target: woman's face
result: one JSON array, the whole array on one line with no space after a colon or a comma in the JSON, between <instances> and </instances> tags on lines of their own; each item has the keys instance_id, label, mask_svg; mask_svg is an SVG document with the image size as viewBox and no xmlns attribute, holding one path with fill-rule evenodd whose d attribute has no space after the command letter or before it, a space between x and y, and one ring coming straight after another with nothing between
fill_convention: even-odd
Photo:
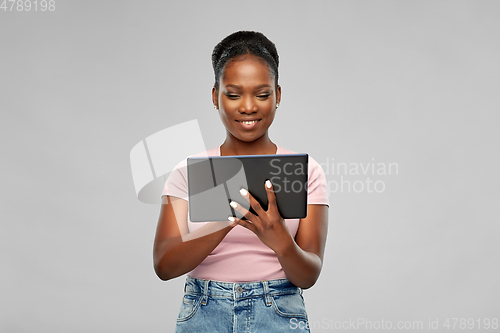
<instances>
[{"instance_id":1,"label":"woman's face","mask_svg":"<svg viewBox=\"0 0 500 333\"><path fill-rule=\"evenodd\" d=\"M231 60L227 63L218 91L214 88L212 92L213 103L219 110L220 117L227 131L236 139L246 142L251 142L257 140L267 133L268 129L273 122L276 110L276 104L280 102L281 94L281 87L275 88L275 82L267 64L264 60L252 55L242 55Z\"/></svg>"}]
</instances>

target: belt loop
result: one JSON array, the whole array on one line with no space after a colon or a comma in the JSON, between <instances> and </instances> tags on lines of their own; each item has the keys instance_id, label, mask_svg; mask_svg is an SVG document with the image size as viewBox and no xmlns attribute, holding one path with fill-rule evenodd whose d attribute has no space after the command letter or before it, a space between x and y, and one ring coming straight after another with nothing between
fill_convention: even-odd
<instances>
[{"instance_id":1,"label":"belt loop","mask_svg":"<svg viewBox=\"0 0 500 333\"><path fill-rule=\"evenodd\" d=\"M210 280L205 280L204 283L204 288L203 292L202 305L206 305L208 300L208 289Z\"/></svg>"},{"instance_id":2,"label":"belt loop","mask_svg":"<svg viewBox=\"0 0 500 333\"><path fill-rule=\"evenodd\" d=\"M269 293L269 289L268 282L269 281L266 280L262 281L264 289L266 304L267 306L271 306L272 304L271 299Z\"/></svg>"}]
</instances>

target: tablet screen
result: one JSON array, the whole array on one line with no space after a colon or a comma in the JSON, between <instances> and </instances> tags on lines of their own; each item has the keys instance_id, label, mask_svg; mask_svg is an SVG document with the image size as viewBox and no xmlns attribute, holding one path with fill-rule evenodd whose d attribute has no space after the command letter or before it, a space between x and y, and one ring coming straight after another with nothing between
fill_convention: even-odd
<instances>
[{"instance_id":1,"label":"tablet screen","mask_svg":"<svg viewBox=\"0 0 500 333\"><path fill-rule=\"evenodd\" d=\"M275 192L278 209L282 217L287 219L298 218L305 218L307 214L308 154L284 154L282 155L249 155L227 156L195 157L187 159L189 207L189 217L192 222L227 221L228 216L233 216L237 218L242 218L240 213L232 209L228 204L232 201L236 201L244 207L251 210L248 201L238 192L242 188L247 189L266 211L268 203L265 183L267 179L271 180Z\"/></svg>"}]
</instances>

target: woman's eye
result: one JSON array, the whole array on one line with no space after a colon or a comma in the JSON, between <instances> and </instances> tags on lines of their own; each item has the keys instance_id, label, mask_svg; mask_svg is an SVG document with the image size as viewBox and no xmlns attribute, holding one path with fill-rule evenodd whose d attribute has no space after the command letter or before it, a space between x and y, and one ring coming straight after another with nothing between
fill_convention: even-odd
<instances>
[{"instance_id":1,"label":"woman's eye","mask_svg":"<svg viewBox=\"0 0 500 333\"><path fill-rule=\"evenodd\" d=\"M238 95L230 94L226 94L227 97L233 99L234 98L238 98L239 96Z\"/></svg>"},{"instance_id":2,"label":"woman's eye","mask_svg":"<svg viewBox=\"0 0 500 333\"><path fill-rule=\"evenodd\" d=\"M267 98L271 95L269 94L266 94L262 95L258 95L259 98Z\"/></svg>"}]
</instances>

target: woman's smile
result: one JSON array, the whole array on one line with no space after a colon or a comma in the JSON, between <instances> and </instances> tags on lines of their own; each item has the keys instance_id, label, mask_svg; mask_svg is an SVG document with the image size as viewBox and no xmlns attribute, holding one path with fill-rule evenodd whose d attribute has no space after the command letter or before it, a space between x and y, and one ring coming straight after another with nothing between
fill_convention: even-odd
<instances>
[{"instance_id":1,"label":"woman's smile","mask_svg":"<svg viewBox=\"0 0 500 333\"><path fill-rule=\"evenodd\" d=\"M257 119L255 120L236 120L236 122L237 122L241 125L242 129L247 130L251 130L255 128L260 120L262 119Z\"/></svg>"}]
</instances>

